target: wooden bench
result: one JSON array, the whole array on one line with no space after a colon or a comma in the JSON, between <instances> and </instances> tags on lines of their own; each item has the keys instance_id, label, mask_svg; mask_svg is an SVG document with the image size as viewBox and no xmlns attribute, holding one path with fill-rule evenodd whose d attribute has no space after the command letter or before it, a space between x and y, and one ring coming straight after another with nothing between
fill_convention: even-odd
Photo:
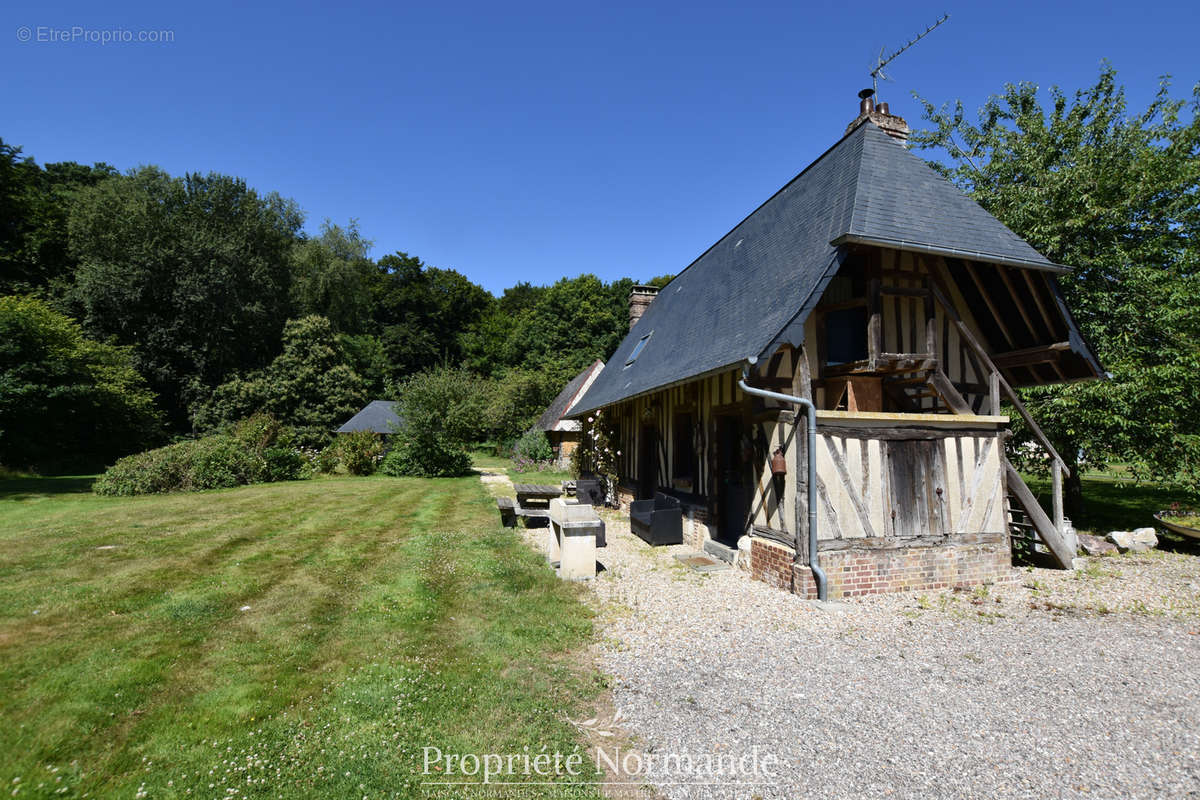
<instances>
[{"instance_id":1,"label":"wooden bench","mask_svg":"<svg viewBox=\"0 0 1200 800\"><path fill-rule=\"evenodd\" d=\"M516 523L517 512L514 499L509 497L496 497L497 506L500 513L502 524L506 527L515 527Z\"/></svg>"}]
</instances>

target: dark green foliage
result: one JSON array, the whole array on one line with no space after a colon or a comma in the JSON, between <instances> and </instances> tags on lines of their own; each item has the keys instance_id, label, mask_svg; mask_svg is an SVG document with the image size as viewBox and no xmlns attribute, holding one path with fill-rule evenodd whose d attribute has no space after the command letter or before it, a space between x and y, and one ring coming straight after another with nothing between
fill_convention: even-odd
<instances>
[{"instance_id":1,"label":"dark green foliage","mask_svg":"<svg viewBox=\"0 0 1200 800\"><path fill-rule=\"evenodd\" d=\"M466 365L484 374L500 374L505 368L520 367L536 370L552 370L564 382L597 358L606 359L628 332L628 296L634 281L622 279L606 284L593 275L583 275L575 278L565 278L548 287L533 287L523 284L508 290L463 338Z\"/></svg>"},{"instance_id":2,"label":"dark green foliage","mask_svg":"<svg viewBox=\"0 0 1200 800\"><path fill-rule=\"evenodd\" d=\"M20 148L7 145L0 138L0 294L34 292L61 295L73 278L76 261L69 252L67 220L76 190L93 185L117 173L110 165L100 164L90 167L71 162L53 163L40 167L31 159L20 159Z\"/></svg>"},{"instance_id":3,"label":"dark green foliage","mask_svg":"<svg viewBox=\"0 0 1200 800\"><path fill-rule=\"evenodd\" d=\"M486 391L487 404L485 411L486 433L489 438L501 441L514 440L530 429L572 376L564 376L561 370L531 370L518 368L507 371L501 378L490 383Z\"/></svg>"},{"instance_id":4,"label":"dark green foliage","mask_svg":"<svg viewBox=\"0 0 1200 800\"><path fill-rule=\"evenodd\" d=\"M124 458L108 469L95 483L93 489L97 494L122 496L180 491L195 491L304 478L304 458L294 447L290 430L268 415L256 415L240 423L228 432L182 442Z\"/></svg>"},{"instance_id":5,"label":"dark green foliage","mask_svg":"<svg viewBox=\"0 0 1200 800\"><path fill-rule=\"evenodd\" d=\"M462 356L460 337L493 302L492 297L483 289L456 271L440 269L426 265L418 258L401 252L380 258L375 276L372 282L374 324L392 367L391 378L398 379L441 363L458 363Z\"/></svg>"},{"instance_id":6,"label":"dark green foliage","mask_svg":"<svg viewBox=\"0 0 1200 800\"><path fill-rule=\"evenodd\" d=\"M78 325L34 298L0 297L0 462L14 468L34 468L53 471L64 468L99 468L120 456L156 442L162 436L161 421L151 392L133 367L131 354L126 349L85 339Z\"/></svg>"},{"instance_id":7,"label":"dark green foliage","mask_svg":"<svg viewBox=\"0 0 1200 800\"><path fill-rule=\"evenodd\" d=\"M188 405L203 388L214 386L236 372L262 366L277 352L279 337L288 314L291 277L287 260L303 218L294 204L275 195L260 196L239 179L215 174L175 178L148 166L79 191L69 221L71 254L80 261L71 300L81 309L84 328L97 337L110 337L134 348L140 370L160 396L172 423L181 429L186 423Z\"/></svg>"},{"instance_id":8,"label":"dark green foliage","mask_svg":"<svg viewBox=\"0 0 1200 800\"><path fill-rule=\"evenodd\" d=\"M218 387L205 402L196 406L194 421L199 430L211 430L258 411L266 411L302 433L302 445L313 447L324 444L330 432L359 410L367 400L363 381L350 366L341 344L328 320L316 315L286 322L283 338L283 352L266 368L229 381Z\"/></svg>"},{"instance_id":9,"label":"dark green foliage","mask_svg":"<svg viewBox=\"0 0 1200 800\"><path fill-rule=\"evenodd\" d=\"M553 459L553 451L545 433L541 431L530 430L516 440L512 452L514 458L537 462Z\"/></svg>"},{"instance_id":10,"label":"dark green foliage","mask_svg":"<svg viewBox=\"0 0 1200 800\"><path fill-rule=\"evenodd\" d=\"M1034 84L1006 85L1004 95L990 99L974 124L966 120L961 104L939 110L926 103L926 116L935 128L913 137L919 145L945 148L952 165L941 169L992 213L1052 260L1075 267L1074 273L1059 279L1075 317L1112 379L1028 390L1024 393L1034 415L1069 463L1080 453L1094 465L1123 460L1139 477L1180 481L1200 493L1200 314L1200 201L1200 85L1193 88L1190 103L1170 99L1166 80L1147 110L1130 114L1114 69L1105 64L1096 85L1068 97L1055 87L1050 92L1051 108L1043 108ZM1077 516L1080 486L1076 475L1068 486L1068 502Z\"/></svg>"},{"instance_id":11,"label":"dark green foliage","mask_svg":"<svg viewBox=\"0 0 1200 800\"><path fill-rule=\"evenodd\" d=\"M339 461L349 474L361 476L373 474L376 470L383 452L383 443L379 435L369 431L356 431L339 435L334 447Z\"/></svg>"},{"instance_id":12,"label":"dark green foliage","mask_svg":"<svg viewBox=\"0 0 1200 800\"><path fill-rule=\"evenodd\" d=\"M392 437L392 450L385 461L387 474L438 477L466 474L471 463L467 444L479 438L484 399L479 379L471 373L460 369L440 367L411 376L398 387L399 415L405 422Z\"/></svg>"},{"instance_id":13,"label":"dark green foliage","mask_svg":"<svg viewBox=\"0 0 1200 800\"><path fill-rule=\"evenodd\" d=\"M375 268L368 256L372 243L361 236L353 219L345 229L326 220L322 225L320 236L298 242L292 251L292 300L294 312L299 315L319 315L329 320L336 331L348 333L360 333L371 316L370 285Z\"/></svg>"},{"instance_id":14,"label":"dark green foliage","mask_svg":"<svg viewBox=\"0 0 1200 800\"><path fill-rule=\"evenodd\" d=\"M363 381L367 397L374 398L382 396L388 380L392 377L394 371L382 343L378 337L368 334L355 335L339 334L337 340L348 365Z\"/></svg>"}]
</instances>

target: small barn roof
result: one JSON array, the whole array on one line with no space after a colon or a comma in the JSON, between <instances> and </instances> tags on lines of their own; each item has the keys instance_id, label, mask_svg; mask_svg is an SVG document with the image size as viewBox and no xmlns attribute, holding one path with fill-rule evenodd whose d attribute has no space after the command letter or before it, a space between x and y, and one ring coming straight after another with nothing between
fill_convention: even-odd
<instances>
[{"instance_id":1,"label":"small barn roof","mask_svg":"<svg viewBox=\"0 0 1200 800\"><path fill-rule=\"evenodd\" d=\"M579 431L582 427L578 421L562 419L564 416L584 394L604 368L604 362L598 359L572 379L556 397L534 426L534 430L547 431Z\"/></svg>"},{"instance_id":2,"label":"small barn roof","mask_svg":"<svg viewBox=\"0 0 1200 800\"><path fill-rule=\"evenodd\" d=\"M797 345L803 337L803 324L841 264L842 245L865 244L1056 272L1068 269L1052 263L926 163L868 119L863 121L705 252L664 287L610 358L608 367L568 413L576 417L602 407L770 354L784 340ZM1072 344L1082 357L1095 361L1068 318L1072 331Z\"/></svg>"},{"instance_id":3,"label":"small barn roof","mask_svg":"<svg viewBox=\"0 0 1200 800\"><path fill-rule=\"evenodd\" d=\"M392 401L373 400L344 424L336 430L336 433L348 433L360 431L369 431L382 434L392 434L401 421L397 413L398 404Z\"/></svg>"}]
</instances>

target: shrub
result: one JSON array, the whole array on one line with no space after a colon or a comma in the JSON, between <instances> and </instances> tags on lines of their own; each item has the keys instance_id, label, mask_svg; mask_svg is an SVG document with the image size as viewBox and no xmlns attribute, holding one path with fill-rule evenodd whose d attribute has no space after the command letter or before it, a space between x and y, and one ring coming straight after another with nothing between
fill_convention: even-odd
<instances>
[{"instance_id":1,"label":"shrub","mask_svg":"<svg viewBox=\"0 0 1200 800\"><path fill-rule=\"evenodd\" d=\"M378 435L369 431L357 431L340 436L336 445L339 460L351 475L369 475L375 472L383 452L383 443Z\"/></svg>"},{"instance_id":2,"label":"shrub","mask_svg":"<svg viewBox=\"0 0 1200 800\"><path fill-rule=\"evenodd\" d=\"M470 470L471 461L466 442L478 435L482 411L482 397L478 378L466 371L448 368L438 368L412 376L399 387L399 417L404 421L393 437L393 453L385 470L386 474L437 477L464 475Z\"/></svg>"},{"instance_id":3,"label":"shrub","mask_svg":"<svg viewBox=\"0 0 1200 800\"><path fill-rule=\"evenodd\" d=\"M471 467L471 457L464 446L454 443L443 437L413 437L401 437L384 459L380 468L383 473L392 476L441 477L451 477L463 475L469 472Z\"/></svg>"},{"instance_id":4,"label":"shrub","mask_svg":"<svg viewBox=\"0 0 1200 800\"><path fill-rule=\"evenodd\" d=\"M337 443L333 443L318 451L316 450L311 451L310 462L313 469L318 473L327 474L334 472L339 462L338 448Z\"/></svg>"},{"instance_id":5,"label":"shrub","mask_svg":"<svg viewBox=\"0 0 1200 800\"><path fill-rule=\"evenodd\" d=\"M120 459L97 480L93 488L97 494L124 496L142 494L225 488L249 484L304 478L305 462L301 453L291 446L291 432L267 415L256 415L239 423L229 432L174 444Z\"/></svg>"},{"instance_id":6,"label":"shrub","mask_svg":"<svg viewBox=\"0 0 1200 800\"><path fill-rule=\"evenodd\" d=\"M553 450L544 432L537 430L530 430L518 439L512 449L513 460L522 459L538 462L553 460Z\"/></svg>"}]
</instances>

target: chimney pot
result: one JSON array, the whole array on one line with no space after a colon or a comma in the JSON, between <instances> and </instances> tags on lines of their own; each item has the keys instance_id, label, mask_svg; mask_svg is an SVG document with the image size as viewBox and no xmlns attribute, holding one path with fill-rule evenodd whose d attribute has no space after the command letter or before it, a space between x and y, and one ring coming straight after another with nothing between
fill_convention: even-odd
<instances>
[{"instance_id":1,"label":"chimney pot","mask_svg":"<svg viewBox=\"0 0 1200 800\"><path fill-rule=\"evenodd\" d=\"M631 330L645 312L659 292L659 287L644 285L634 285L631 289L629 300L629 324Z\"/></svg>"},{"instance_id":2,"label":"chimney pot","mask_svg":"<svg viewBox=\"0 0 1200 800\"><path fill-rule=\"evenodd\" d=\"M908 124L902 117L891 115L888 102L876 102L873 89L864 89L858 93L860 100L860 114L846 127L845 136L865 120L869 120L879 127L890 136L906 145L910 131Z\"/></svg>"}]
</instances>

